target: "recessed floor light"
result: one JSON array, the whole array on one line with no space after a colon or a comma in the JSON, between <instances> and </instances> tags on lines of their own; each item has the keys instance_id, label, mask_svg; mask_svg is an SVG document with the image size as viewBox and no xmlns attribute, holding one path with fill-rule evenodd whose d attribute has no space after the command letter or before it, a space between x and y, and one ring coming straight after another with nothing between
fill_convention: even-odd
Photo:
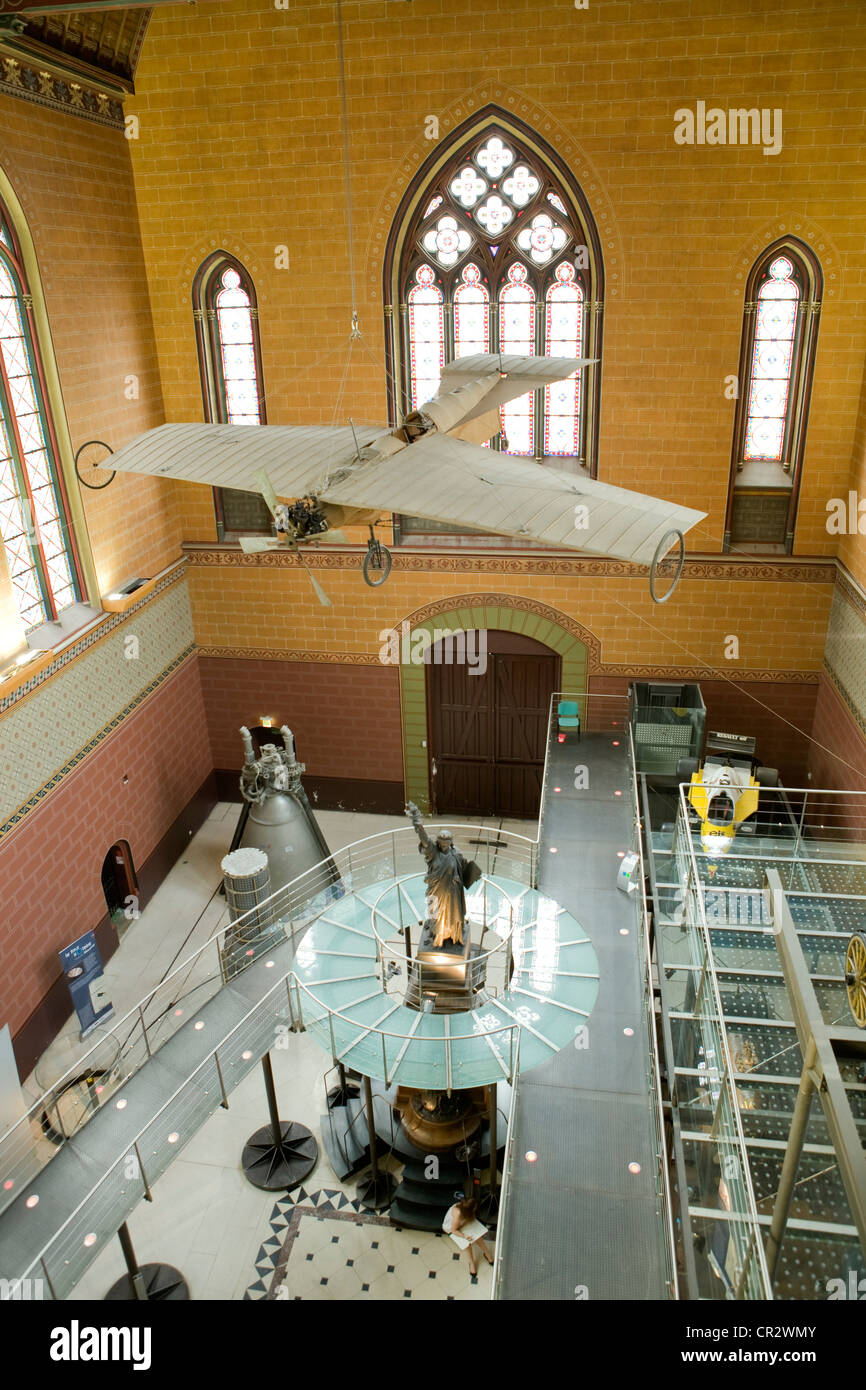
<instances>
[{"instance_id":1,"label":"recessed floor light","mask_svg":"<svg viewBox=\"0 0 866 1390\"><path fill-rule=\"evenodd\" d=\"M634 1035L634 1031L631 1027L627 1027L623 1029L624 1036L631 1037Z\"/></svg>"},{"instance_id":2,"label":"recessed floor light","mask_svg":"<svg viewBox=\"0 0 866 1390\"><path fill-rule=\"evenodd\" d=\"M122 1110L126 1108L128 1103L126 1099L119 1099L116 1103L116 1107L118 1110Z\"/></svg>"},{"instance_id":3,"label":"recessed floor light","mask_svg":"<svg viewBox=\"0 0 866 1390\"><path fill-rule=\"evenodd\" d=\"M96 1233L90 1232L84 1239L83 1243L85 1247L92 1247L96 1243L97 1237Z\"/></svg>"},{"instance_id":4,"label":"recessed floor light","mask_svg":"<svg viewBox=\"0 0 866 1390\"><path fill-rule=\"evenodd\" d=\"M621 928L618 934L625 936L629 935L629 929Z\"/></svg>"},{"instance_id":5,"label":"recessed floor light","mask_svg":"<svg viewBox=\"0 0 866 1390\"><path fill-rule=\"evenodd\" d=\"M550 847L550 848L549 852L552 854L558 852L556 847Z\"/></svg>"},{"instance_id":6,"label":"recessed floor light","mask_svg":"<svg viewBox=\"0 0 866 1390\"><path fill-rule=\"evenodd\" d=\"M242 1060L246 1061L251 1059L253 1054L248 1050L242 1053Z\"/></svg>"},{"instance_id":7,"label":"recessed floor light","mask_svg":"<svg viewBox=\"0 0 866 1390\"><path fill-rule=\"evenodd\" d=\"M205 1026L203 1021L197 1021L194 1025L194 1030L198 1031L202 1030Z\"/></svg>"},{"instance_id":8,"label":"recessed floor light","mask_svg":"<svg viewBox=\"0 0 866 1390\"><path fill-rule=\"evenodd\" d=\"M179 1138L178 1132L171 1132L167 1137L168 1143L173 1144L177 1142Z\"/></svg>"},{"instance_id":9,"label":"recessed floor light","mask_svg":"<svg viewBox=\"0 0 866 1390\"><path fill-rule=\"evenodd\" d=\"M525 1158L527 1162L533 1163L537 1160L538 1154L534 1151L530 1150L525 1154Z\"/></svg>"},{"instance_id":10,"label":"recessed floor light","mask_svg":"<svg viewBox=\"0 0 866 1390\"><path fill-rule=\"evenodd\" d=\"M640 1173L641 1167L639 1163L635 1162L631 1162L628 1166L629 1172L635 1175Z\"/></svg>"},{"instance_id":11,"label":"recessed floor light","mask_svg":"<svg viewBox=\"0 0 866 1390\"><path fill-rule=\"evenodd\" d=\"M26 1199L25 1206L30 1209L35 1208L39 1202L39 1196L34 1194L30 1196Z\"/></svg>"}]
</instances>

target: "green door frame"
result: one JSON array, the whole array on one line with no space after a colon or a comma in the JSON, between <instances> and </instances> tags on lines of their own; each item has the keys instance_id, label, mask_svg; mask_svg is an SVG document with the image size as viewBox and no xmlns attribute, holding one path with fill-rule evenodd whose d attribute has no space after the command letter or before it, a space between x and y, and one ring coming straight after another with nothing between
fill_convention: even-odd
<instances>
[{"instance_id":1,"label":"green door frame","mask_svg":"<svg viewBox=\"0 0 866 1390\"><path fill-rule=\"evenodd\" d=\"M562 690L580 692L587 689L590 672L599 664L599 643L591 632L551 607L515 596L486 594L458 596L427 606L406 618L411 635L423 628L432 635L436 629L446 628L465 631L490 629L520 633L545 645L562 658ZM403 747L407 799L413 800L426 815L430 813L430 749L425 664L400 664L400 680Z\"/></svg>"}]
</instances>

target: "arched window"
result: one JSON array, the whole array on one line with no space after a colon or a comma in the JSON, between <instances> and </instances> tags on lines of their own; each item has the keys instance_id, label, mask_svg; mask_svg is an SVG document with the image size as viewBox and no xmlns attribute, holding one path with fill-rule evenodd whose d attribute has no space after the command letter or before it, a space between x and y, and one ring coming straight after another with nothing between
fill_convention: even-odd
<instances>
[{"instance_id":1,"label":"arched window","mask_svg":"<svg viewBox=\"0 0 866 1390\"><path fill-rule=\"evenodd\" d=\"M213 422L255 426L266 422L263 382L255 290L248 272L235 258L220 250L209 257L198 270L193 287L193 295L202 388L206 419ZM261 496L233 489L214 488L214 498L219 540L245 533L271 532L271 515Z\"/></svg>"},{"instance_id":2,"label":"arched window","mask_svg":"<svg viewBox=\"0 0 866 1390\"><path fill-rule=\"evenodd\" d=\"M44 380L24 266L12 219L0 204L0 534L18 615L26 630L57 617L60 612L81 598L83 591L67 511L55 437L47 409Z\"/></svg>"},{"instance_id":3,"label":"arched window","mask_svg":"<svg viewBox=\"0 0 866 1390\"><path fill-rule=\"evenodd\" d=\"M388 342L392 420L419 406L435 394L445 362L481 352L599 357L601 341L602 260L596 226L582 193L554 152L513 118L491 108L458 131L450 145L434 152L409 188L397 212L385 258L386 336ZM566 382L532 392L500 409L500 432L489 442L490 448L569 470L596 472L599 384L598 367L583 369ZM400 518L403 532L453 529L411 518Z\"/></svg>"},{"instance_id":4,"label":"arched window","mask_svg":"<svg viewBox=\"0 0 866 1390\"><path fill-rule=\"evenodd\" d=\"M739 394L734 428L732 470L724 548L792 550L817 335L822 278L819 262L808 247L794 238L782 238L764 251L753 267L747 283L739 378Z\"/></svg>"}]
</instances>

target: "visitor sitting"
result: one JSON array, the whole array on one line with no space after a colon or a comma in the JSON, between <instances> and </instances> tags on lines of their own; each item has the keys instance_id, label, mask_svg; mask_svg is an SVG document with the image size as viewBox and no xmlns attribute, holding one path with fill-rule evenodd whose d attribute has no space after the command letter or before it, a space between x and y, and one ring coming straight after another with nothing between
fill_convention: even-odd
<instances>
[{"instance_id":1,"label":"visitor sitting","mask_svg":"<svg viewBox=\"0 0 866 1390\"><path fill-rule=\"evenodd\" d=\"M487 1229L477 1220L478 1198L464 1198L451 1206L443 1219L442 1228L460 1248L467 1250L471 1275L475 1276L477 1272L475 1249L479 1247L488 1263L493 1265L493 1259L483 1239Z\"/></svg>"}]
</instances>

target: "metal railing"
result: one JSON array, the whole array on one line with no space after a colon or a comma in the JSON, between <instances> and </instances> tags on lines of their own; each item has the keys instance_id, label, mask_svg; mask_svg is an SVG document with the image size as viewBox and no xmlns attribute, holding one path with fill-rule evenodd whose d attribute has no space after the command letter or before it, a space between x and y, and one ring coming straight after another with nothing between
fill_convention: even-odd
<instances>
[{"instance_id":1,"label":"metal railing","mask_svg":"<svg viewBox=\"0 0 866 1390\"><path fill-rule=\"evenodd\" d=\"M121 1018L100 1031L89 1048L54 1082L0 1138L0 1211L14 1201L21 1189L128 1080L189 1020L191 1008L199 1008L228 981L281 945L295 948L301 935L339 896L394 878L418 865L418 841L414 829L409 826L359 839L308 870L239 919L223 925ZM469 843L481 870L532 884L537 872L537 842L511 832L504 848L497 829L436 821ZM99 1102L81 1107L75 1132L65 1126L59 1100L65 1088L90 1075L109 1036L120 1045L113 1073L101 1079L102 1089L89 1097ZM267 907L271 924L255 936L249 926L254 916L261 920ZM57 1141L46 1138L45 1115Z\"/></svg>"},{"instance_id":2,"label":"metal railing","mask_svg":"<svg viewBox=\"0 0 866 1390\"><path fill-rule=\"evenodd\" d=\"M683 1011L683 1020L693 1019L694 1031L688 1042L701 1062L702 1095L707 1114L700 1139L710 1145L718 1160L716 1197L720 1203L711 1220L726 1227L728 1238L724 1266L727 1282L735 1298L772 1299L773 1295L766 1263L748 1156L734 1080L734 1068L725 1023L720 988L713 957L702 882L686 800L686 785L679 787L680 805L674 833L674 851L679 873L679 888L683 903L682 927L690 939L689 1007ZM718 1296L724 1296L725 1282L718 1280Z\"/></svg>"},{"instance_id":3,"label":"metal railing","mask_svg":"<svg viewBox=\"0 0 866 1390\"><path fill-rule=\"evenodd\" d=\"M646 896L646 866L644 856L642 821L632 729L629 724L629 744L631 764L631 792L639 866L638 912L642 950L642 966L649 1063L648 1086L652 1104L656 1141L658 1195L665 1223L665 1258L667 1270L667 1282L673 1299L679 1299L676 1247L667 1147L664 1130L664 1113L661 1089L661 1070L655 1021L654 993L652 975L652 944L650 938L648 906Z\"/></svg>"},{"instance_id":4,"label":"metal railing","mask_svg":"<svg viewBox=\"0 0 866 1390\"><path fill-rule=\"evenodd\" d=\"M89 1265L142 1198L150 1198L152 1185L215 1109L227 1105L227 1096L275 1043L276 1021L292 1018L288 994L289 972L276 982L169 1097L100 1174L88 1192L16 1279L43 1275L53 1298L65 1298Z\"/></svg>"},{"instance_id":5,"label":"metal railing","mask_svg":"<svg viewBox=\"0 0 866 1390\"><path fill-rule=\"evenodd\" d=\"M507 1213L513 1163L513 1153L516 1125L516 1114L518 1099L518 1087L516 1082L511 1085L508 1117L507 1121L497 1223L497 1236L494 1253L494 1265L490 1300L495 1301L501 1293L502 1279L502 1262L501 1253L504 1242L501 1238ZM518 1032L517 1043L517 1055L515 1059L515 1076L519 1075L519 1059L520 1037ZM495 1162L495 1158L491 1155L491 1163Z\"/></svg>"},{"instance_id":6,"label":"metal railing","mask_svg":"<svg viewBox=\"0 0 866 1390\"><path fill-rule=\"evenodd\" d=\"M411 953L411 926L423 927L424 919L418 917L418 908L405 886L410 883L416 886L424 883L424 874L403 875L384 888L372 907L372 924L376 947L376 958L383 985L386 990L392 973L397 973L405 984L406 993L404 1002L419 1008L427 988L441 991L444 986L441 967L449 962L430 963ZM466 895L466 951L472 948L472 926L480 926L480 936L475 953L466 955L467 973L460 989L471 992L482 982L488 995L495 998L499 988L486 980L488 965L494 959L500 964L503 988L510 982L513 959L514 903L504 889L485 873L479 881L482 889ZM390 929L389 936L396 932L403 938L398 942L388 941L380 930L377 918ZM488 931L500 938L495 946L484 951L483 942ZM395 896L395 905L387 904L397 914L396 920L381 904L390 893ZM407 907L412 911L412 925L405 920ZM489 910L490 898L494 909L492 917ZM476 914L480 902L481 916Z\"/></svg>"}]
</instances>

